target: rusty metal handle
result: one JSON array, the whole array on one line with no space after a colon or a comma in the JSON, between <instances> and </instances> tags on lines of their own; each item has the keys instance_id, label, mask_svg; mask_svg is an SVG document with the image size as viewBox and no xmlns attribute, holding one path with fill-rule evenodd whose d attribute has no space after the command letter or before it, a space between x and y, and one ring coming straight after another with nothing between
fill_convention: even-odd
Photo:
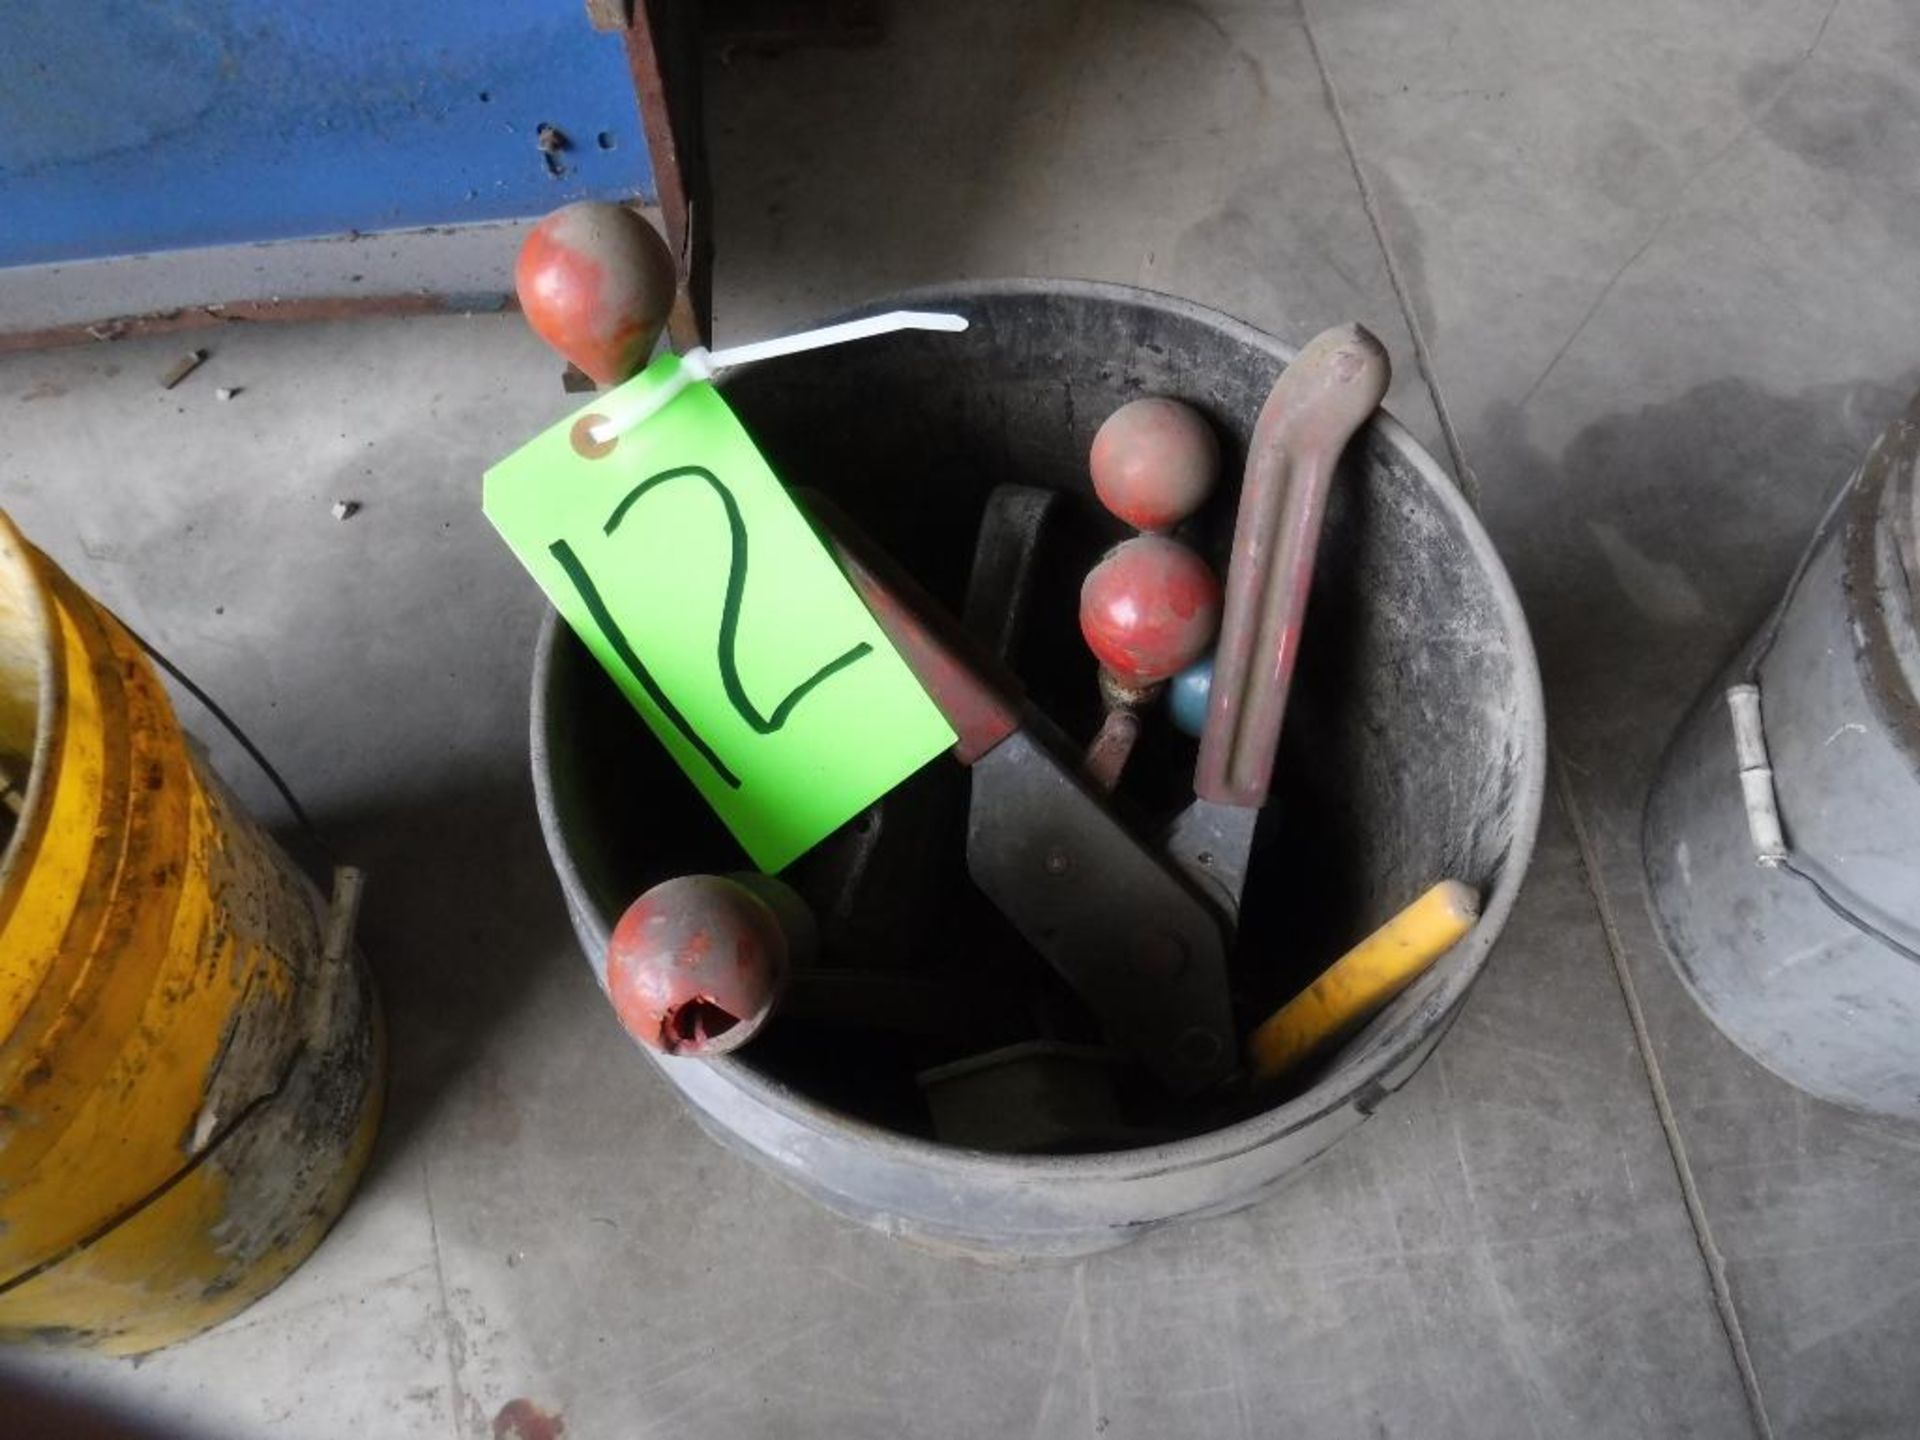
<instances>
[{"instance_id":1,"label":"rusty metal handle","mask_svg":"<svg viewBox=\"0 0 1920 1440\"><path fill-rule=\"evenodd\" d=\"M813 520L817 531L879 625L956 732L955 757L970 767L1020 727L1020 701L1009 679L999 674L957 623L824 495L801 489L794 496Z\"/></svg>"},{"instance_id":2,"label":"rusty metal handle","mask_svg":"<svg viewBox=\"0 0 1920 1440\"><path fill-rule=\"evenodd\" d=\"M1382 343L1365 328L1352 323L1325 331L1307 344L1279 377L1257 421L1242 487L1207 716L1196 769L1195 792L1202 800L1254 809L1266 801L1309 595L1315 557L1333 475L1347 442L1377 409L1387 389L1391 366Z\"/></svg>"}]
</instances>

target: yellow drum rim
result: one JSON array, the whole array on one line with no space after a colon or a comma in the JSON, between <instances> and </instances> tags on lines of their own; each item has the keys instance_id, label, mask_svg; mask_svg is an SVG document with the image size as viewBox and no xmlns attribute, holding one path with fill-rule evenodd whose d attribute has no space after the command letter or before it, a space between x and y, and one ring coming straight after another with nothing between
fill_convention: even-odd
<instances>
[{"instance_id":1,"label":"yellow drum rim","mask_svg":"<svg viewBox=\"0 0 1920 1440\"><path fill-rule=\"evenodd\" d=\"M36 552L4 510L0 510L0 580L21 599L22 608L37 619L28 632L36 654L39 683L34 738L22 808L13 833L0 856L0 933L4 933L13 910L25 892L25 881L46 834L56 767L53 760L60 738L67 691L65 668L60 662L61 631L51 587L45 584ZM19 988L0 987L0 1043L4 1043L29 1007L54 957L47 953L24 960L6 956L8 968L37 963L41 973Z\"/></svg>"}]
</instances>

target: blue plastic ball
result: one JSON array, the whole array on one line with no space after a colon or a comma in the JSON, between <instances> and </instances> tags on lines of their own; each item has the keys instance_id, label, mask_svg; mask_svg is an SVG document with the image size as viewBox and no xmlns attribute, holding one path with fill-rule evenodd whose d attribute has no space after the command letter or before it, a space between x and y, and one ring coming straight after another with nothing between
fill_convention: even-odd
<instances>
[{"instance_id":1,"label":"blue plastic ball","mask_svg":"<svg viewBox=\"0 0 1920 1440\"><path fill-rule=\"evenodd\" d=\"M1168 702L1173 724L1179 731L1197 739L1203 732L1208 710L1214 658L1210 655L1193 664L1174 677L1167 688Z\"/></svg>"}]
</instances>

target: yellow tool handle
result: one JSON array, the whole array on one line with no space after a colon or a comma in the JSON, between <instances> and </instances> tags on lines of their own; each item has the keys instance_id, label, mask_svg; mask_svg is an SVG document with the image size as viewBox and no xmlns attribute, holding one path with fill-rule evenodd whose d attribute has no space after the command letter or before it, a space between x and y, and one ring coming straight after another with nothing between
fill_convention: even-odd
<instances>
[{"instance_id":1,"label":"yellow tool handle","mask_svg":"<svg viewBox=\"0 0 1920 1440\"><path fill-rule=\"evenodd\" d=\"M1249 1047L1255 1082L1271 1081L1359 1024L1402 991L1471 929L1479 914L1478 892L1455 880L1439 882L1334 963L1307 988L1263 1022L1250 1036Z\"/></svg>"}]
</instances>

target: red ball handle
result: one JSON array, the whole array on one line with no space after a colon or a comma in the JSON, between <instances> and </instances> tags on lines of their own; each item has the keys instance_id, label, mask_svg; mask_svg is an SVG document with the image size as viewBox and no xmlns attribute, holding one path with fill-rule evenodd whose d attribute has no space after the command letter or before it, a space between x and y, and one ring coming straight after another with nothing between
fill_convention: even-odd
<instances>
[{"instance_id":1,"label":"red ball handle","mask_svg":"<svg viewBox=\"0 0 1920 1440\"><path fill-rule=\"evenodd\" d=\"M676 267L664 241L647 221L622 205L588 201L567 205L544 218L526 235L515 266L515 288L528 324L550 346L604 387L629 379L650 356L672 308L676 286Z\"/></svg>"},{"instance_id":2,"label":"red ball handle","mask_svg":"<svg viewBox=\"0 0 1920 1440\"><path fill-rule=\"evenodd\" d=\"M606 958L606 989L621 1023L640 1044L666 1055L718 1055L741 1047L771 1019L787 979L792 958L789 935L776 905L755 891L778 882L756 880L754 888L728 877L692 875L670 879L649 889L624 912L611 935Z\"/></svg>"},{"instance_id":3,"label":"red ball handle","mask_svg":"<svg viewBox=\"0 0 1920 1440\"><path fill-rule=\"evenodd\" d=\"M1175 399L1150 397L1132 401L1112 413L1096 433L1088 460L1096 494L1109 511L1141 531L1156 532L1172 529L1202 506L1216 485L1220 466L1219 446L1213 430L1196 409Z\"/></svg>"},{"instance_id":4,"label":"red ball handle","mask_svg":"<svg viewBox=\"0 0 1920 1440\"><path fill-rule=\"evenodd\" d=\"M1105 671L1126 688L1143 689L1169 679L1205 654L1213 642L1221 619L1222 585L1204 560L1188 546L1162 535L1142 535L1118 545L1090 571L1081 589L1079 618L1082 635Z\"/></svg>"}]
</instances>

